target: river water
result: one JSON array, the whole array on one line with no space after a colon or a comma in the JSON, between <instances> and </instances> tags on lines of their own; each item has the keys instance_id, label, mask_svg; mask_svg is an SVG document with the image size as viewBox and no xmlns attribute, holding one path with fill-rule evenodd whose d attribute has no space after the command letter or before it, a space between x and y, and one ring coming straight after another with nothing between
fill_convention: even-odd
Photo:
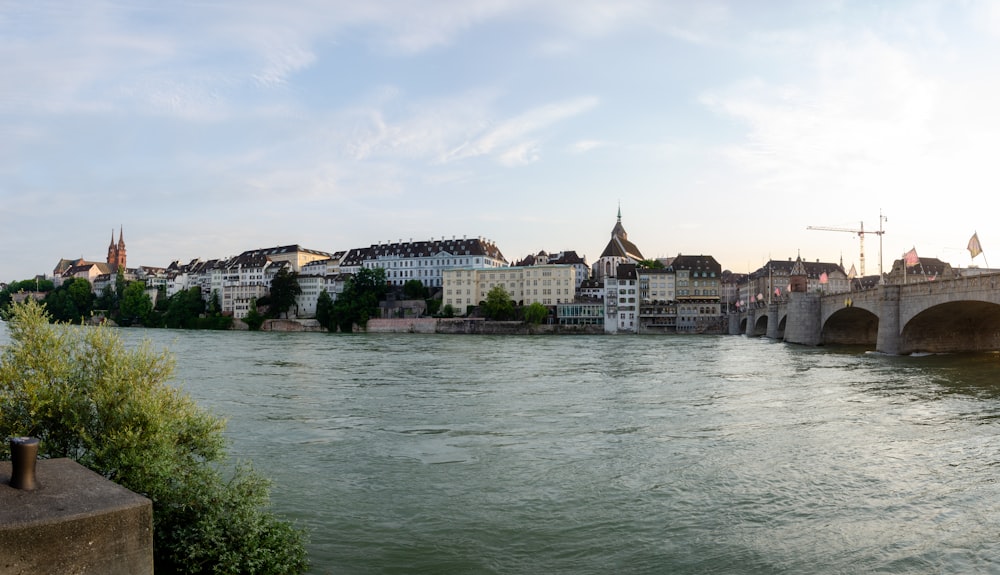
<instances>
[{"instance_id":1,"label":"river water","mask_svg":"<svg viewBox=\"0 0 1000 575\"><path fill-rule=\"evenodd\" d=\"M248 460L272 480L275 511L309 530L312 573L360 574L855 573L1000 573L1000 498L998 492L1000 392L1000 354L890 357L855 349L809 348L738 336L487 336L283 334L132 329L121 332L130 343L145 338L177 355L176 381L202 405L227 418L232 456Z\"/></svg>"}]
</instances>

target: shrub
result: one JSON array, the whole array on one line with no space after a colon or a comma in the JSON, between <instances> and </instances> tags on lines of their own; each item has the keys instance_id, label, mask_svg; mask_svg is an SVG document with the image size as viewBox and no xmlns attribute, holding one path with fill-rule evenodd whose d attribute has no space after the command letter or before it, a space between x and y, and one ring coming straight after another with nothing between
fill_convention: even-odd
<instances>
[{"instance_id":1,"label":"shrub","mask_svg":"<svg viewBox=\"0 0 1000 575\"><path fill-rule=\"evenodd\" d=\"M153 350L148 342L131 351L126 349L116 331L107 327L84 328L50 323L42 306L30 300L11 307L7 317L11 343L0 354L0 437L29 436L39 437L41 457L67 457L154 501L154 555L157 573L301 573L307 568L303 532L276 518L268 509L269 483L248 465L238 465L227 480L219 467L226 457L223 420L199 408L188 395L166 384L173 372L173 356ZM0 445L0 457L9 458L9 445Z\"/></svg>"}]
</instances>

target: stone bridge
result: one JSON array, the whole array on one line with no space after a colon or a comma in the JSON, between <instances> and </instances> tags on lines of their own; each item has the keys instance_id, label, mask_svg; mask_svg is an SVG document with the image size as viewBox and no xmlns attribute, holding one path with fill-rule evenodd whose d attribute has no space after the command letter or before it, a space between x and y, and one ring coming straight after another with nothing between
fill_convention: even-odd
<instances>
[{"instance_id":1,"label":"stone bridge","mask_svg":"<svg viewBox=\"0 0 1000 575\"><path fill-rule=\"evenodd\" d=\"M983 274L947 280L898 285L885 285L866 291L824 295L813 293L791 293L787 298L730 317L730 333L763 336L806 345L840 344L869 346L880 352L891 354L933 353L1000 350L1000 274Z\"/></svg>"}]
</instances>

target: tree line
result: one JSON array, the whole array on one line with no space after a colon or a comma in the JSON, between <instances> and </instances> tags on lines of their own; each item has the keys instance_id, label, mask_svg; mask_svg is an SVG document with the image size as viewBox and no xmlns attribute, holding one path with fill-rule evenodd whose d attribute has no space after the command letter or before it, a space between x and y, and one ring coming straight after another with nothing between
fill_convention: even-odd
<instances>
[{"instance_id":1,"label":"tree line","mask_svg":"<svg viewBox=\"0 0 1000 575\"><path fill-rule=\"evenodd\" d=\"M50 319L55 322L78 324L105 319L121 326L161 327L179 329L230 329L235 321L231 315L223 313L218 292L213 291L206 300L200 287L195 286L167 296L162 287L153 299L142 281L127 281L120 269L114 282L95 295L89 281L82 278L67 278L56 288L51 280L25 280L12 283L0 291L0 314L9 308L15 294L21 291L44 292L42 302ZM336 298L325 290L319 294L315 317L322 327L331 332L350 332L357 326L363 329L369 319L380 316L379 303L385 300L392 288L388 283L384 268L365 269L349 277ZM414 279L397 288L404 299L425 301L428 315L438 317L469 315L500 321L518 320L536 324L544 322L550 315L548 307L536 302L526 306L518 306L502 286L494 286L479 305L460 311L450 304L442 306L440 297L432 297L429 289L419 280ZM267 295L251 300L249 312L243 320L251 330L259 330L267 319L280 318L296 306L296 298L302 293L297 272L281 269L272 278Z\"/></svg>"}]
</instances>

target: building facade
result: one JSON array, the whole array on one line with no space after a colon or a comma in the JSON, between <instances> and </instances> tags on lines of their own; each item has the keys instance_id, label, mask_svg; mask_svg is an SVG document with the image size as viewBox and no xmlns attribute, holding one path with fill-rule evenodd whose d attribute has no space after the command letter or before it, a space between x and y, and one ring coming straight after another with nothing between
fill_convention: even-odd
<instances>
[{"instance_id":1,"label":"building facade","mask_svg":"<svg viewBox=\"0 0 1000 575\"><path fill-rule=\"evenodd\" d=\"M507 262L495 243L484 238L453 239L444 239L427 241L375 244L367 248L357 248L347 251L341 262L341 272L354 274L361 268L373 269L378 268L385 269L387 281L390 285L401 286L410 280L419 280L428 288L443 288L443 271L454 269L487 269L507 267Z\"/></svg>"},{"instance_id":2,"label":"building facade","mask_svg":"<svg viewBox=\"0 0 1000 575\"><path fill-rule=\"evenodd\" d=\"M516 304L526 306L536 302L549 307L574 301L576 269L570 265L535 265L537 266L508 267L488 269L474 269L470 268L442 270L442 305L449 305L464 314L470 306L475 306L485 300L490 290L497 286L501 286Z\"/></svg>"}]
</instances>

